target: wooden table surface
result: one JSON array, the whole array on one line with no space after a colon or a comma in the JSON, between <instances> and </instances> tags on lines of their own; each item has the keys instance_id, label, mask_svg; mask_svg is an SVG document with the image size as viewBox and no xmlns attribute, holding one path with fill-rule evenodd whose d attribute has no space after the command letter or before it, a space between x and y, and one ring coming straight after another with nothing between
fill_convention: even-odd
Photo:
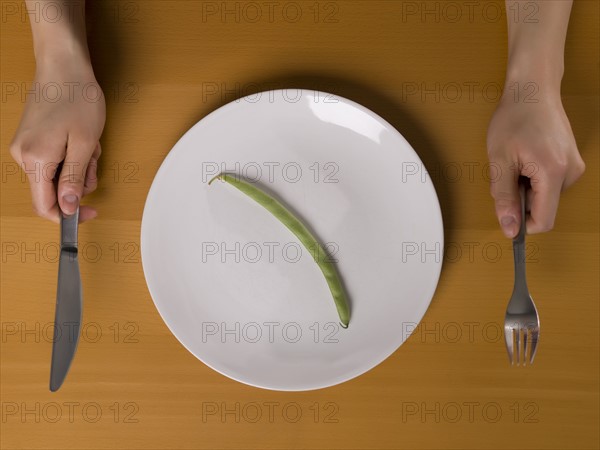
<instances>
[{"instance_id":1,"label":"wooden table surface","mask_svg":"<svg viewBox=\"0 0 600 450\"><path fill-rule=\"evenodd\" d=\"M57 226L32 215L29 188L7 150L24 105L21 97L33 75L34 63L29 25L22 2L2 0L1 231L2 250L1 289L1 448L97 449L102 448L204 449L279 448L325 449L460 448L599 448L599 160L599 2L576 0L567 44L563 99L588 170L580 182L563 195L554 232L530 237L529 283L542 317L542 337L535 365L525 369L508 367L500 329L513 278L511 245L498 229L487 184L485 140L487 126L503 82L506 53L506 29L503 2L298 1L280 2L120 1L88 2L90 45L97 76L107 95L107 124L103 135L100 186L86 201L99 207L99 219L80 227L80 240L88 244L81 263L85 300L83 334L75 361L64 387L55 395L47 391L57 276ZM171 335L154 306L145 283L139 251L141 217L146 195L161 162L181 135L209 112L239 97L263 90L288 87L331 91L365 105L393 124L411 143L433 175L445 222L446 254L438 289L419 329L386 361L361 377L331 388L301 393L272 392L246 386L218 374L197 360Z\"/></svg>"}]
</instances>

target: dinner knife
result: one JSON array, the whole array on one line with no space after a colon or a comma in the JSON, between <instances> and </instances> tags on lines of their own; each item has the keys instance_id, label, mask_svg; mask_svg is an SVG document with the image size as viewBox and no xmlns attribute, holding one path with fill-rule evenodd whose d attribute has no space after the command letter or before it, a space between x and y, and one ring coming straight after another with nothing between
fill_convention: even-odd
<instances>
[{"instance_id":1,"label":"dinner knife","mask_svg":"<svg viewBox=\"0 0 600 450\"><path fill-rule=\"evenodd\" d=\"M50 376L50 391L55 392L61 387L70 367L77 348L79 338L82 315L82 290L78 257L78 223L79 209L72 215L66 215L60 211L60 226L61 240L55 318L55 323Z\"/></svg>"}]
</instances>

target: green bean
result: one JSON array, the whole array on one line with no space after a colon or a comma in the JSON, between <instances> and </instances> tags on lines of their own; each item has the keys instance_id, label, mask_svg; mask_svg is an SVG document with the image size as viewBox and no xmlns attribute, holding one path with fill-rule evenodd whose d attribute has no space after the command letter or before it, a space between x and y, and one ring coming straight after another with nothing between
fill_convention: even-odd
<instances>
[{"instance_id":1,"label":"green bean","mask_svg":"<svg viewBox=\"0 0 600 450\"><path fill-rule=\"evenodd\" d=\"M345 292L337 271L328 254L322 246L302 222L297 219L286 207L260 189L232 174L222 173L209 180L209 185L216 179L222 180L233 186L261 205L291 231L312 255L324 276L334 300L341 323L344 328L348 327L350 317L349 308Z\"/></svg>"}]
</instances>

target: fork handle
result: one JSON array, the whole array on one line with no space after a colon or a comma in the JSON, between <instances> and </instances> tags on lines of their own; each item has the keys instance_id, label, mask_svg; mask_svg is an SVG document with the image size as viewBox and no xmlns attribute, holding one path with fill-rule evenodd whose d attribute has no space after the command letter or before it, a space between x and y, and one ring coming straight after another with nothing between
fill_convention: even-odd
<instances>
[{"instance_id":1,"label":"fork handle","mask_svg":"<svg viewBox=\"0 0 600 450\"><path fill-rule=\"evenodd\" d=\"M519 185L519 189L521 204L521 219L519 233L513 240L514 265L515 269L515 284L514 289L526 294L528 293L526 278L526 274L525 261L526 257L525 248L526 220L526 209L525 205L526 201L526 188L524 183L520 182Z\"/></svg>"}]
</instances>

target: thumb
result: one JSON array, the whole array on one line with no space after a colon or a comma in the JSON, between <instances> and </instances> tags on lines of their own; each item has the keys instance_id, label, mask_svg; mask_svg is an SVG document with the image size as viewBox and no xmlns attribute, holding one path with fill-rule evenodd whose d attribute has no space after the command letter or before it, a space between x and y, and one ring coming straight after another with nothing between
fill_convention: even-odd
<instances>
[{"instance_id":1,"label":"thumb","mask_svg":"<svg viewBox=\"0 0 600 450\"><path fill-rule=\"evenodd\" d=\"M89 162L89 157L94 149L89 150L84 147L78 147L71 144L67 151L65 159L62 166L58 181L58 201L60 208L65 214L70 215L75 213L83 194L86 170Z\"/></svg>"},{"instance_id":2,"label":"thumb","mask_svg":"<svg viewBox=\"0 0 600 450\"><path fill-rule=\"evenodd\" d=\"M495 201L495 206L496 214L504 234L509 238L513 238L517 235L520 225L521 216L520 207L521 203L518 185L518 175L509 164L496 167L501 169L491 181L491 194Z\"/></svg>"}]
</instances>

